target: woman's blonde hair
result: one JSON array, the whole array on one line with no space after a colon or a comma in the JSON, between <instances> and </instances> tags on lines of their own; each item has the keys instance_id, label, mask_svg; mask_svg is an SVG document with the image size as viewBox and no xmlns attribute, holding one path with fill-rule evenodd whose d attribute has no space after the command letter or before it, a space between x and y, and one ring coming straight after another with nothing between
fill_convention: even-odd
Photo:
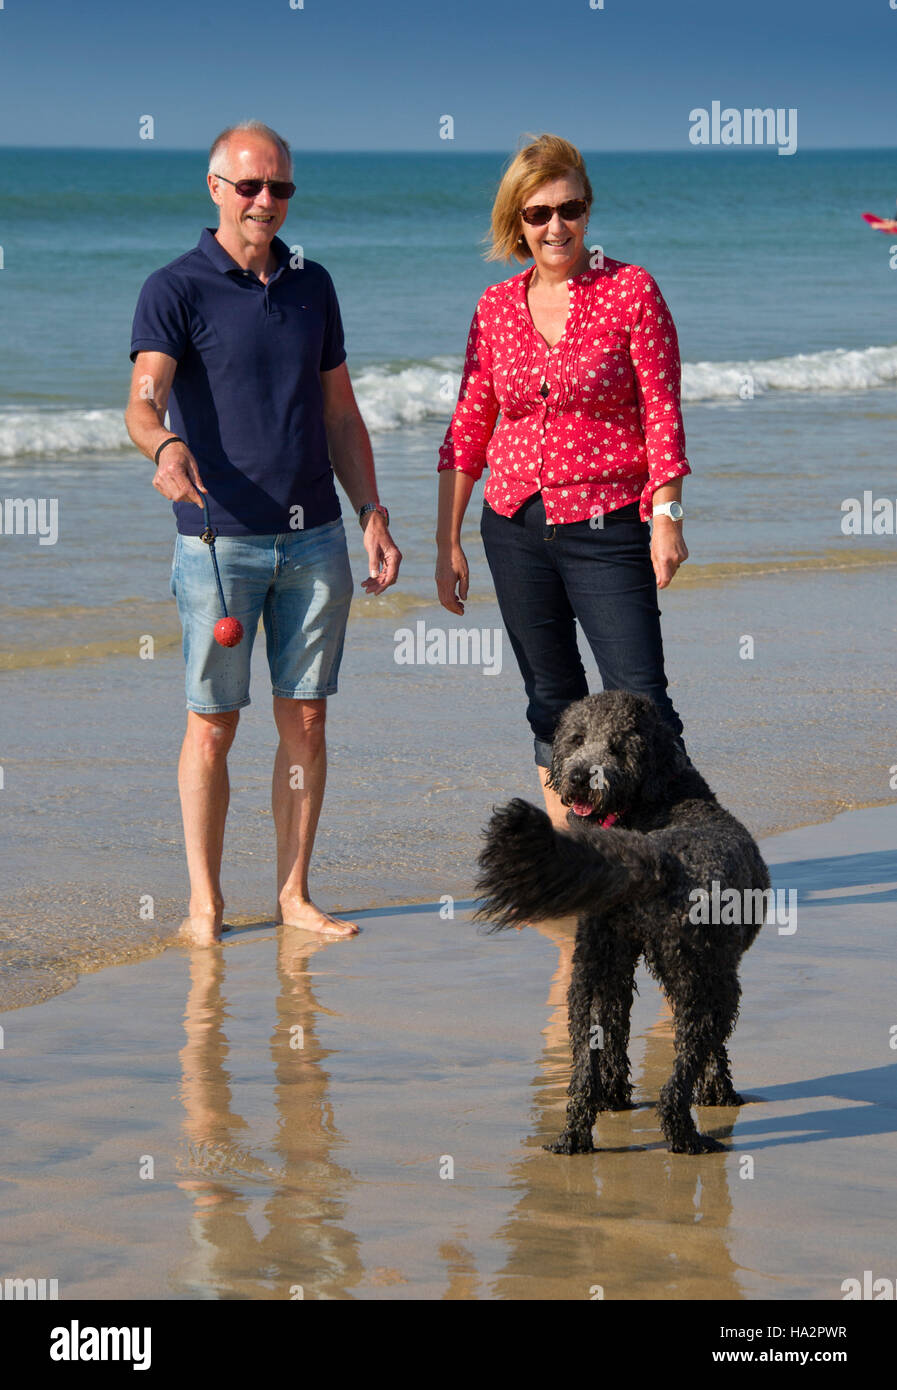
<instances>
[{"instance_id":1,"label":"woman's blonde hair","mask_svg":"<svg viewBox=\"0 0 897 1390\"><path fill-rule=\"evenodd\" d=\"M520 229L520 210L531 193L540 186L569 174L578 175L582 184L584 197L591 208L593 196L582 155L575 146L558 136L544 133L538 137L526 136L529 141L511 160L502 177L493 205L491 217L491 232L483 239L488 245L485 260L508 260L513 257L522 262L530 259L531 254Z\"/></svg>"}]
</instances>

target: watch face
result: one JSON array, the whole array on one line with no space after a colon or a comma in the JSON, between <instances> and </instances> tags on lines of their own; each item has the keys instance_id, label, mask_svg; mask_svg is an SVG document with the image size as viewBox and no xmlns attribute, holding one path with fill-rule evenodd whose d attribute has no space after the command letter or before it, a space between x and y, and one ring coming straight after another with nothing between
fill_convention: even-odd
<instances>
[{"instance_id":1,"label":"watch face","mask_svg":"<svg viewBox=\"0 0 897 1390\"><path fill-rule=\"evenodd\" d=\"M683 509L680 504L676 502L672 502L670 505L670 512L669 512L671 519L680 519L683 515Z\"/></svg>"}]
</instances>

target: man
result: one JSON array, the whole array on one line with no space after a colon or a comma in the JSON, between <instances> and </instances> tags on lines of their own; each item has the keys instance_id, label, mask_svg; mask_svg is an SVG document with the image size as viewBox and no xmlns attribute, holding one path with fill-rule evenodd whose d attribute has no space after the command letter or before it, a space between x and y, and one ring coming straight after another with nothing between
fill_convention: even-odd
<instances>
[{"instance_id":1,"label":"man","mask_svg":"<svg viewBox=\"0 0 897 1390\"><path fill-rule=\"evenodd\" d=\"M324 792L326 698L336 690L352 584L334 472L360 515L371 570L362 588L377 595L396 582L401 556L388 532L388 513L379 503L370 442L349 381L339 308L331 279L323 267L292 252L278 237L294 189L289 145L260 121L224 130L212 146L207 183L219 211L219 228L204 230L196 248L150 276L140 293L130 348L134 369L125 423L136 446L157 464L153 486L172 502L178 528L171 582L184 632L188 715L178 774L190 885L190 905L181 933L191 941L207 945L220 939L224 909L220 872L229 790L227 760L242 706L249 703L249 658L260 615L264 621L278 741L271 798L277 838L277 921L325 935L351 936L358 928L319 909L309 897L308 869ZM201 508L206 497L228 612L243 622L245 637L235 648L216 645L212 630L222 611ZM170 397L170 429L163 424Z\"/></svg>"}]
</instances>

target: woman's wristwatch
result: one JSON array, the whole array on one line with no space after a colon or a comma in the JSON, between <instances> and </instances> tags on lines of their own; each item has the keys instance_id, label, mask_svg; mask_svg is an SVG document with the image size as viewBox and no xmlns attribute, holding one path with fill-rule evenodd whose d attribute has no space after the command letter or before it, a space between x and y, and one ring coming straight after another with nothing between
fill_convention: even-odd
<instances>
[{"instance_id":1,"label":"woman's wristwatch","mask_svg":"<svg viewBox=\"0 0 897 1390\"><path fill-rule=\"evenodd\" d=\"M681 520L684 515L684 510L679 502L675 501L665 503L654 506L652 516L665 515L676 521Z\"/></svg>"},{"instance_id":2,"label":"woman's wristwatch","mask_svg":"<svg viewBox=\"0 0 897 1390\"><path fill-rule=\"evenodd\" d=\"M389 523L389 513L387 508L380 503L368 502L361 506L358 513L360 526L364 529L365 525L365 520L368 514L373 511L379 512L384 518L385 523L388 529Z\"/></svg>"}]
</instances>

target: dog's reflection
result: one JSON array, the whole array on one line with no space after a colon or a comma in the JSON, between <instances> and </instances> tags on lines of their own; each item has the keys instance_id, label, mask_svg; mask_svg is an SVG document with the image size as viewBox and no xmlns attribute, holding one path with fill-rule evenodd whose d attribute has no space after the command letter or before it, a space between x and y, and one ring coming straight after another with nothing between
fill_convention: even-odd
<instances>
[{"instance_id":1,"label":"dog's reflection","mask_svg":"<svg viewBox=\"0 0 897 1390\"><path fill-rule=\"evenodd\" d=\"M561 1158L542 1150L544 1136L556 1132L564 1110L569 1069L566 1001L572 970L576 920L539 923L534 929L557 945L560 959L548 993L552 1012L545 1029L540 1074L534 1078L530 1148L513 1166L509 1179L519 1194L512 1214L498 1234L507 1246L506 1260L485 1296L518 1299L741 1299L744 1295L730 1250L732 1205L729 1182L738 1181L731 1163L716 1153L692 1158L668 1154L655 1107L669 1071L674 1044L671 1010L650 981L638 1002L633 1055L644 1054L634 1070L633 1109L600 1115L601 1152ZM704 1110L703 1117L718 1137L729 1138L737 1118L736 1110Z\"/></svg>"}]
</instances>

